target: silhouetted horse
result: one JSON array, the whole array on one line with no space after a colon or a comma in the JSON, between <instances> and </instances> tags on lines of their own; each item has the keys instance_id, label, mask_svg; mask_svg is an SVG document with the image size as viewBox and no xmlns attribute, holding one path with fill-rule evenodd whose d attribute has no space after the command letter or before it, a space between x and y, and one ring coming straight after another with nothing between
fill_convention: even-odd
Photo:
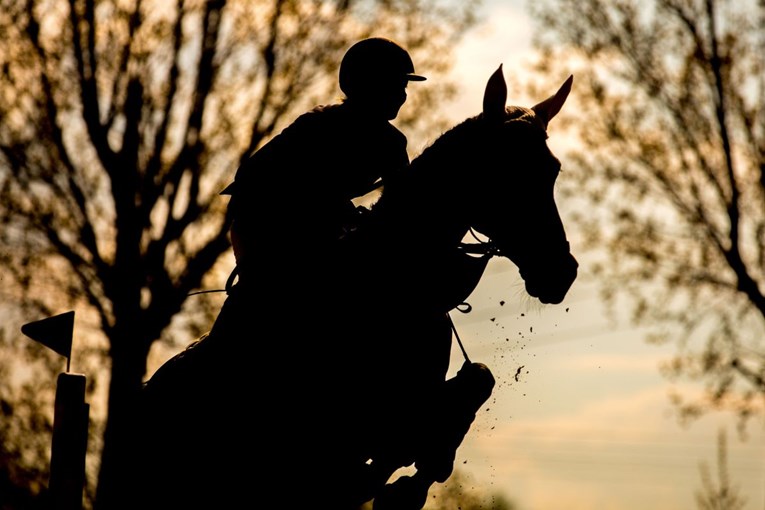
<instances>
[{"instance_id":1,"label":"silhouetted horse","mask_svg":"<svg viewBox=\"0 0 765 510\"><path fill-rule=\"evenodd\" d=\"M553 96L531 108L506 107L506 85L500 67L487 82L482 113L453 127L413 160L410 169L388 185L356 231L339 241L337 252L320 259L320 267L310 258L290 271L306 275L289 279L297 287L264 295L234 286L210 334L164 364L146 384L142 458L146 464L135 484L141 508L219 508L236 505L246 508L354 508L374 498L376 508L422 508L429 485L448 479L456 451L479 408L490 395L495 379L484 365L467 361L455 377L447 380L453 331L448 312L464 301L476 286L490 257L503 255L517 265L529 294L544 303L561 303L578 273L554 199L553 188L561 166L546 144L546 125L561 108L571 88L571 77ZM397 468L413 465L417 473L386 485ZM471 229L483 235L489 241L464 243ZM285 270L265 267L263 273Z\"/></svg>"}]
</instances>

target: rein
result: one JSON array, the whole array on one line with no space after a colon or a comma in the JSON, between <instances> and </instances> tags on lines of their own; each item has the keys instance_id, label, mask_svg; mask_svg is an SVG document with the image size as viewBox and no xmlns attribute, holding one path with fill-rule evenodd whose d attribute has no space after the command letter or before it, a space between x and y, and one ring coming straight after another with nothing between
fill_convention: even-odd
<instances>
[{"instance_id":1,"label":"rein","mask_svg":"<svg viewBox=\"0 0 765 510\"><path fill-rule=\"evenodd\" d=\"M472 363L468 355L460 338L456 328L450 314L447 311L447 318L449 319L450 325L455 337L464 357L466 362ZM466 311L461 313L468 313ZM468 303L462 303L467 304Z\"/></svg>"},{"instance_id":2,"label":"rein","mask_svg":"<svg viewBox=\"0 0 765 510\"><path fill-rule=\"evenodd\" d=\"M472 227L468 230L476 243L471 243L461 242L458 246L463 252L476 255L480 255L483 257L492 257L500 255L500 251L491 240L484 241L478 237ZM466 362L472 363L461 340L451 316L447 311L447 316L449 320L452 331L460 348ZM471 305L467 302L463 302L454 309L464 314L469 313L472 309Z\"/></svg>"}]
</instances>

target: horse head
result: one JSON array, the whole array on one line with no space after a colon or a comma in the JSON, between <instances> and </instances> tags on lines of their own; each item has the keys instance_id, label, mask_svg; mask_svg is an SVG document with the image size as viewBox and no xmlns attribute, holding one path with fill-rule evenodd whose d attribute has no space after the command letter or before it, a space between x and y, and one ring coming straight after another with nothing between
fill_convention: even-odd
<instances>
[{"instance_id":1,"label":"horse head","mask_svg":"<svg viewBox=\"0 0 765 510\"><path fill-rule=\"evenodd\" d=\"M578 263L571 253L565 231L554 197L554 186L562 165L547 146L547 126L551 119L559 112L571 89L573 77L569 77L556 93L532 107L506 106L507 90L501 64L489 79L486 86L481 117L483 136L482 151L487 164L476 169L477 179L493 183L477 183L481 190L471 202L473 228L490 239L501 255L510 259L518 268L528 294L544 303L556 304L561 302L576 278Z\"/></svg>"}]
</instances>

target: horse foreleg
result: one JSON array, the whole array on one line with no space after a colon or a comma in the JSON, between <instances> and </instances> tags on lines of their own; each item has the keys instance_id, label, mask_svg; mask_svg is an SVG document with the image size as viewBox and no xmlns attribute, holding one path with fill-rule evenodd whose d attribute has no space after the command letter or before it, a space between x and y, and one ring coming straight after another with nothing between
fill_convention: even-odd
<instances>
[{"instance_id":1,"label":"horse foreleg","mask_svg":"<svg viewBox=\"0 0 765 510\"><path fill-rule=\"evenodd\" d=\"M416 456L415 464L417 471L438 482L443 482L451 475L456 452L471 426L480 407L489 399L495 383L495 379L486 365L466 361L456 376L446 382L443 390L437 400L437 407L431 415L427 427L423 430L421 446Z\"/></svg>"},{"instance_id":2,"label":"horse foreleg","mask_svg":"<svg viewBox=\"0 0 765 510\"><path fill-rule=\"evenodd\" d=\"M421 438L420 446L415 456L416 473L412 476L402 476L392 483L386 485L379 491L374 500L374 510L420 510L425 504L430 487L434 484L446 481L452 472L457 449L462 442L475 418L477 412L490 396L495 383L494 377L484 364L466 362L455 377L445 382L444 390L436 397L436 411L429 416L428 423L420 430Z\"/></svg>"}]
</instances>

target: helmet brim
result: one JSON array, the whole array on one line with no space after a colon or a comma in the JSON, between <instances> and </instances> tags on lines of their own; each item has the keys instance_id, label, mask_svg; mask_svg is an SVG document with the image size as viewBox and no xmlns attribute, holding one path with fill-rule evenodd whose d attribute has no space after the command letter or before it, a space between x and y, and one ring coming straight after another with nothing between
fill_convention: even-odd
<instances>
[{"instance_id":1,"label":"helmet brim","mask_svg":"<svg viewBox=\"0 0 765 510\"><path fill-rule=\"evenodd\" d=\"M409 73L405 75L408 81L425 81L427 78L423 76L414 74L413 73Z\"/></svg>"}]
</instances>

